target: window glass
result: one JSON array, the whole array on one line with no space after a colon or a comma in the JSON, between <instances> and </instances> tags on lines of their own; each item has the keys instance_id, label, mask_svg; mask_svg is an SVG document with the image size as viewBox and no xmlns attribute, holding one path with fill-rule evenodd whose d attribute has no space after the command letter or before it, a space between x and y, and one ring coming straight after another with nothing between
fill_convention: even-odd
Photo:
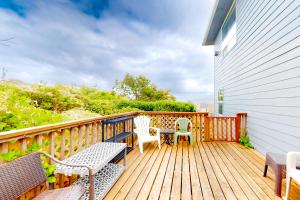
<instances>
[{"instance_id":1,"label":"window glass","mask_svg":"<svg viewBox=\"0 0 300 200\"><path fill-rule=\"evenodd\" d=\"M223 55L227 53L236 43L237 26L236 25L236 10L235 5L234 3L228 14L223 24L222 29L222 49Z\"/></svg>"},{"instance_id":2,"label":"window glass","mask_svg":"<svg viewBox=\"0 0 300 200\"><path fill-rule=\"evenodd\" d=\"M222 115L223 113L223 105L224 93L224 89L219 89L218 92L218 113Z\"/></svg>"},{"instance_id":3,"label":"window glass","mask_svg":"<svg viewBox=\"0 0 300 200\"><path fill-rule=\"evenodd\" d=\"M224 22L222 29L222 38L226 38L226 37L228 34L230 30L234 25L236 22L236 11L235 6L231 9L233 10L228 11L230 12L225 21Z\"/></svg>"}]
</instances>

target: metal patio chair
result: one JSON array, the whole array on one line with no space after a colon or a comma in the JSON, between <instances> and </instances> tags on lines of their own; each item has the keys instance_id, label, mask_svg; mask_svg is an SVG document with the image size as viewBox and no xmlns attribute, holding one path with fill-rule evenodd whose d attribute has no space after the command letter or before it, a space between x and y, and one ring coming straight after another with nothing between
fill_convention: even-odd
<instances>
[{"instance_id":1,"label":"metal patio chair","mask_svg":"<svg viewBox=\"0 0 300 200\"><path fill-rule=\"evenodd\" d=\"M44 183L47 183L47 179L42 165L40 156L44 155L48 157L56 162L62 163L53 157L47 154L39 152L35 152L24 156L5 164L0 165L0 199L10 200L14 200L18 198L27 192ZM85 193L85 188L79 185L75 185L69 187L58 189L52 190L48 190L38 195L34 200L75 200L79 199Z\"/></svg>"}]
</instances>

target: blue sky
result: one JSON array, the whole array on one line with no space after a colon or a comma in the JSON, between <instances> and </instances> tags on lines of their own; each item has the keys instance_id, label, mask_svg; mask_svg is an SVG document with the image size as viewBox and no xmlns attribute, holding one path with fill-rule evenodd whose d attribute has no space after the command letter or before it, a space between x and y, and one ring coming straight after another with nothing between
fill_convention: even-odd
<instances>
[{"instance_id":1,"label":"blue sky","mask_svg":"<svg viewBox=\"0 0 300 200\"><path fill-rule=\"evenodd\" d=\"M197 102L207 102L212 100L213 92L213 51L211 47L202 47L201 45L213 1L200 0L68 0L0 0L0 40L11 39L0 43L0 67L4 67L8 70L7 78L20 80L30 83L41 81L51 84L71 84L96 86L105 90L111 90L116 79L120 80L127 73L138 75L144 75L148 77L161 88L170 90L180 100L187 100Z\"/></svg>"}]
</instances>

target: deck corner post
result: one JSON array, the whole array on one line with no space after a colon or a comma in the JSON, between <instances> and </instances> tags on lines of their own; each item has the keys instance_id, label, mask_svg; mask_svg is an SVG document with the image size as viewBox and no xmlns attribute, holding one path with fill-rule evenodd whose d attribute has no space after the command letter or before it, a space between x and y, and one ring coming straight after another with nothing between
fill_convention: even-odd
<instances>
[{"instance_id":1,"label":"deck corner post","mask_svg":"<svg viewBox=\"0 0 300 200\"><path fill-rule=\"evenodd\" d=\"M240 142L239 141L241 134L242 130L246 128L247 124L247 113L237 113L236 116L235 128L236 134L236 142Z\"/></svg>"},{"instance_id":2,"label":"deck corner post","mask_svg":"<svg viewBox=\"0 0 300 200\"><path fill-rule=\"evenodd\" d=\"M209 142L210 140L209 125L209 118L208 113L205 113L204 116L204 142Z\"/></svg>"}]
</instances>

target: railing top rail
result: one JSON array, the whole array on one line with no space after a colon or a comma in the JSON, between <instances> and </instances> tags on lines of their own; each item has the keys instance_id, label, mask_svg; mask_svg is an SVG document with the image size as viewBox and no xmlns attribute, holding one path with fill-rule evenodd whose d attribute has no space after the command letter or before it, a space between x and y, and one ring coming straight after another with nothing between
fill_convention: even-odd
<instances>
[{"instance_id":1,"label":"railing top rail","mask_svg":"<svg viewBox=\"0 0 300 200\"><path fill-rule=\"evenodd\" d=\"M29 135L38 133L43 132L49 132L68 128L77 127L81 125L98 122L105 119L109 119L117 117L132 115L135 115L139 113L137 112L130 112L128 113L124 113L111 115L96 117L85 119L76 120L63 122L52 124L27 128L17 130L13 130L5 132L1 132L0 135L0 140L2 140Z\"/></svg>"},{"instance_id":2,"label":"railing top rail","mask_svg":"<svg viewBox=\"0 0 300 200\"><path fill-rule=\"evenodd\" d=\"M245 112L241 112L237 113L237 115L247 115L247 113Z\"/></svg>"},{"instance_id":3,"label":"railing top rail","mask_svg":"<svg viewBox=\"0 0 300 200\"><path fill-rule=\"evenodd\" d=\"M232 118L233 119L237 117L235 116L210 116L207 118L212 118L219 119L220 118L224 119L228 119Z\"/></svg>"},{"instance_id":4,"label":"railing top rail","mask_svg":"<svg viewBox=\"0 0 300 200\"><path fill-rule=\"evenodd\" d=\"M158 115L189 115L202 114L207 115L210 113L206 112L177 112L161 111L141 111L137 113L142 114Z\"/></svg>"}]
</instances>

